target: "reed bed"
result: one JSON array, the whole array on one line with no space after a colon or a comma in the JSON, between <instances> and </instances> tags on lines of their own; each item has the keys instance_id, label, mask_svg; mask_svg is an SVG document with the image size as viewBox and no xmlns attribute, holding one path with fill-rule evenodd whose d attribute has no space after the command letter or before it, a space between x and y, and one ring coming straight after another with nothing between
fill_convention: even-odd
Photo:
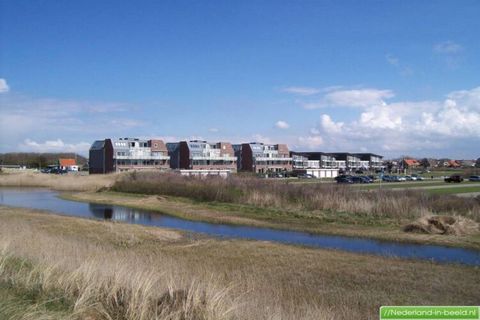
<instances>
[{"instance_id":1,"label":"reed bed","mask_svg":"<svg viewBox=\"0 0 480 320\"><path fill-rule=\"evenodd\" d=\"M391 304L440 305L462 304L475 305L479 304L478 288L479 268L384 258L325 250L317 250L255 241L229 241L195 237L177 231L43 214L32 210L0 207L0 319L52 319L127 320L160 319L177 320L236 319L240 320L259 319L269 320L282 319L373 319L377 317L379 306Z\"/></svg>"},{"instance_id":2,"label":"reed bed","mask_svg":"<svg viewBox=\"0 0 480 320\"><path fill-rule=\"evenodd\" d=\"M121 177L112 185L111 189L120 192L183 197L203 202L216 202L246 204L259 207L317 212L326 211L342 212L373 217L399 219L413 219L432 214L460 215L476 221L480 221L480 200L474 198L470 199L441 195L430 195L425 192L417 190L371 190L367 191L335 184L293 184L284 181L232 176L226 179L214 177L199 178L152 172L134 172Z\"/></svg>"},{"instance_id":3,"label":"reed bed","mask_svg":"<svg viewBox=\"0 0 480 320\"><path fill-rule=\"evenodd\" d=\"M38 172L26 172L24 173L5 173L0 175L0 187L42 187L62 191L94 191L103 188L110 187L120 175L119 174L97 175L80 174L70 173L66 175L45 174Z\"/></svg>"}]
</instances>

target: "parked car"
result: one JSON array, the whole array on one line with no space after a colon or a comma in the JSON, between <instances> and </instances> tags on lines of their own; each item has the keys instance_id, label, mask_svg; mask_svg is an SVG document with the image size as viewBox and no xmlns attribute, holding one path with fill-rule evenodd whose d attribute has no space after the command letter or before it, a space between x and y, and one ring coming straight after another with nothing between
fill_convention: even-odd
<instances>
[{"instance_id":1,"label":"parked car","mask_svg":"<svg viewBox=\"0 0 480 320\"><path fill-rule=\"evenodd\" d=\"M414 177L416 181L423 181L424 179L423 177L416 174L412 174L411 176L413 179Z\"/></svg>"},{"instance_id":2,"label":"parked car","mask_svg":"<svg viewBox=\"0 0 480 320\"><path fill-rule=\"evenodd\" d=\"M299 174L297 177L300 179L313 179L316 177L311 174Z\"/></svg>"},{"instance_id":3,"label":"parked car","mask_svg":"<svg viewBox=\"0 0 480 320\"><path fill-rule=\"evenodd\" d=\"M51 169L50 173L53 174L67 174L68 172L69 171L65 170L58 168L54 168L52 169Z\"/></svg>"},{"instance_id":4,"label":"parked car","mask_svg":"<svg viewBox=\"0 0 480 320\"><path fill-rule=\"evenodd\" d=\"M363 174L364 173L363 170L359 169L354 172L357 174Z\"/></svg>"},{"instance_id":5,"label":"parked car","mask_svg":"<svg viewBox=\"0 0 480 320\"><path fill-rule=\"evenodd\" d=\"M350 175L341 174L334 178L334 180L339 181L337 180L342 179L346 178L350 179L353 177Z\"/></svg>"},{"instance_id":6,"label":"parked car","mask_svg":"<svg viewBox=\"0 0 480 320\"><path fill-rule=\"evenodd\" d=\"M366 181L366 183L372 183L374 182L374 178L373 180L370 176L362 176L360 177Z\"/></svg>"},{"instance_id":7,"label":"parked car","mask_svg":"<svg viewBox=\"0 0 480 320\"><path fill-rule=\"evenodd\" d=\"M459 183L463 181L463 177L462 177L459 175L451 175L450 177L446 177L444 180L445 182L450 183L452 182Z\"/></svg>"},{"instance_id":8,"label":"parked car","mask_svg":"<svg viewBox=\"0 0 480 320\"><path fill-rule=\"evenodd\" d=\"M337 183L340 184L352 184L354 183L350 177L344 176L340 176L342 177L336 177L339 179L336 179Z\"/></svg>"},{"instance_id":9,"label":"parked car","mask_svg":"<svg viewBox=\"0 0 480 320\"><path fill-rule=\"evenodd\" d=\"M393 181L392 178L392 176L386 175L385 174L382 178L382 181L386 182L390 182Z\"/></svg>"},{"instance_id":10,"label":"parked car","mask_svg":"<svg viewBox=\"0 0 480 320\"><path fill-rule=\"evenodd\" d=\"M480 181L480 176L476 175L473 175L469 177L469 181L476 182Z\"/></svg>"}]
</instances>

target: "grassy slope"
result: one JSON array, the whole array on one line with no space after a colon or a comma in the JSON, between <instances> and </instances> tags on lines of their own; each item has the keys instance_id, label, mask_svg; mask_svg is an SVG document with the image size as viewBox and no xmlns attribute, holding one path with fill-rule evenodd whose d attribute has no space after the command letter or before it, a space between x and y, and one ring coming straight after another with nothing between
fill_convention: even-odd
<instances>
[{"instance_id":1,"label":"grassy slope","mask_svg":"<svg viewBox=\"0 0 480 320\"><path fill-rule=\"evenodd\" d=\"M122 205L142 209L157 211L187 219L219 223L239 224L277 228L327 234L367 237L386 240L436 244L480 249L480 235L463 236L441 235L431 235L408 233L402 232L401 227L411 221L373 218L367 215L351 214L344 212L308 212L267 209L244 205L221 203L203 203L181 198L148 196L144 195L109 192L84 192L63 194L62 197L73 200Z\"/></svg>"},{"instance_id":2,"label":"grassy slope","mask_svg":"<svg viewBox=\"0 0 480 320\"><path fill-rule=\"evenodd\" d=\"M0 249L0 256L6 252L17 259L28 259L42 275L37 282L29 280L14 268L7 272L0 267L0 276L4 282L15 279L17 286L25 288L20 294L10 287L0 286L0 296L9 298L0 302L0 314L22 313L27 306L35 305L37 315L23 319L60 319L66 311L71 316L74 311L80 316L91 315L90 319L107 319L97 309L119 319L132 319L142 311L145 319L149 319L147 307L158 308L158 304L143 304L153 301L163 294L183 288L191 288L193 282L200 292L207 292L206 297L200 305L201 309L224 310L221 316L208 313L206 319L220 318L229 319L372 319L377 317L380 305L479 305L478 284L480 273L479 268L391 259L326 250L317 250L263 242L196 239L182 233L155 228L50 215L31 210L0 207ZM72 302L61 307L41 308L41 301L25 298L35 289L30 295L45 297L58 295L59 289ZM140 293L150 299L137 299L139 294L135 289L138 283L142 284ZM59 270L59 276L52 277L52 266ZM124 297L120 306L116 300L107 297ZM186 319L194 319L191 313Z\"/></svg>"}]
</instances>

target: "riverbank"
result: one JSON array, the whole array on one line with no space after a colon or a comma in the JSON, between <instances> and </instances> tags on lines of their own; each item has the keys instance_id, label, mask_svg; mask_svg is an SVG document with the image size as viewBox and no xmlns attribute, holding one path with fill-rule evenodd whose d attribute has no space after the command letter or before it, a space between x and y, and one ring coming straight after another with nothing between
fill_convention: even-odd
<instances>
[{"instance_id":1,"label":"riverbank","mask_svg":"<svg viewBox=\"0 0 480 320\"><path fill-rule=\"evenodd\" d=\"M408 219L394 219L373 217L365 215L329 211L323 212L295 211L260 208L253 206L222 203L209 203L194 201L186 198L122 193L107 191L102 192L86 192L64 193L60 197L70 200L126 206L133 208L159 212L189 220L231 224L255 226L315 233L369 238L382 240L426 244L431 244L480 249L480 234L466 235L449 235L408 233L403 231L401 227L413 221Z\"/></svg>"},{"instance_id":2,"label":"riverbank","mask_svg":"<svg viewBox=\"0 0 480 320\"><path fill-rule=\"evenodd\" d=\"M143 226L59 216L33 210L4 207L0 207L0 303L0 318L10 319L13 313L19 318L30 319L54 318L59 319L150 319L157 315L159 319L325 319L377 318L380 305L479 305L478 284L480 273L478 268L455 265L440 265L428 262L376 257L329 250L313 249L256 241L211 239L187 233Z\"/></svg>"},{"instance_id":3,"label":"riverbank","mask_svg":"<svg viewBox=\"0 0 480 320\"><path fill-rule=\"evenodd\" d=\"M120 176L121 178L121 174L95 175L91 175L80 173L70 173L65 175L45 174L38 172L17 172L15 173L0 173L0 187L40 187L47 188L59 191L94 191L105 188L111 187Z\"/></svg>"}]
</instances>

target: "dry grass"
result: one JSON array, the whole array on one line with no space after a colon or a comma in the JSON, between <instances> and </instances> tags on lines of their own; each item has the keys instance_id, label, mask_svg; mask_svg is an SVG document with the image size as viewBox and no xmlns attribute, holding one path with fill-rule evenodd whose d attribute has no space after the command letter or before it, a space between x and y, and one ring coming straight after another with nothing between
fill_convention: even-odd
<instances>
[{"instance_id":1,"label":"dry grass","mask_svg":"<svg viewBox=\"0 0 480 320\"><path fill-rule=\"evenodd\" d=\"M440 234L409 232L404 232L403 226L411 223L411 219L404 219L399 221L386 218L378 218L365 215L329 211L321 212L297 211L288 211L233 204L200 202L190 201L188 199L165 196L142 195L111 192L78 192L76 193L65 193L60 196L66 199L86 202L118 205L128 207L167 214L188 220L205 221L212 223L221 223L256 226L323 234L343 235L355 237L365 237L383 240L426 244L433 244L471 248L480 250L480 232L462 235L452 234Z\"/></svg>"},{"instance_id":2,"label":"dry grass","mask_svg":"<svg viewBox=\"0 0 480 320\"><path fill-rule=\"evenodd\" d=\"M426 216L419 219L412 223L408 224L404 227L404 231L409 232L417 232L431 234L459 235L471 235L479 233L479 227L480 225L476 222L466 218L458 216L459 217L451 216Z\"/></svg>"},{"instance_id":3,"label":"dry grass","mask_svg":"<svg viewBox=\"0 0 480 320\"><path fill-rule=\"evenodd\" d=\"M93 191L105 188L110 187L120 175L116 174L102 175L90 175L72 174L64 175L44 174L37 172L27 172L21 173L0 174L0 186L7 187L44 187L62 191Z\"/></svg>"},{"instance_id":4,"label":"dry grass","mask_svg":"<svg viewBox=\"0 0 480 320\"><path fill-rule=\"evenodd\" d=\"M253 241L227 241L199 238L175 231L132 225L93 221L44 214L29 210L0 207L0 298L0 315L12 319L271 319L376 319L379 305L392 304L436 305L479 305L478 284L480 276L479 268L390 259L325 250L318 250Z\"/></svg>"},{"instance_id":5,"label":"dry grass","mask_svg":"<svg viewBox=\"0 0 480 320\"><path fill-rule=\"evenodd\" d=\"M263 179L233 176L227 179L215 178L201 179L170 174L135 172L119 178L112 187L113 191L146 194L151 194L184 197L204 202L216 202L246 204L262 208L275 208L290 211L298 210L321 213L327 211L344 212L377 218L404 219L414 219L427 215L437 214L460 215L476 221L480 221L480 202L476 199L461 199L455 196L437 195L430 195L424 192L416 190L372 190L368 191L334 184L291 184L281 181L271 181Z\"/></svg>"}]
</instances>

